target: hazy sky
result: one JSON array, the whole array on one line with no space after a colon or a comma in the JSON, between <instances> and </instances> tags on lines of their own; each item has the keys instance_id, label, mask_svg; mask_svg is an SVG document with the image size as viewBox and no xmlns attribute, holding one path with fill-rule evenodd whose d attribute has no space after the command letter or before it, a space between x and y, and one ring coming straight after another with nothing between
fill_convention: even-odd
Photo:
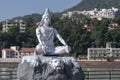
<instances>
[{"instance_id":1,"label":"hazy sky","mask_svg":"<svg viewBox=\"0 0 120 80\"><path fill-rule=\"evenodd\" d=\"M43 13L45 8L49 8L50 10L54 12L59 11L59 12L64 10L68 8L70 8L79 3L81 0L0 0L0 22L1 20L10 19L14 17L21 16L22 16L34 13Z\"/></svg>"}]
</instances>

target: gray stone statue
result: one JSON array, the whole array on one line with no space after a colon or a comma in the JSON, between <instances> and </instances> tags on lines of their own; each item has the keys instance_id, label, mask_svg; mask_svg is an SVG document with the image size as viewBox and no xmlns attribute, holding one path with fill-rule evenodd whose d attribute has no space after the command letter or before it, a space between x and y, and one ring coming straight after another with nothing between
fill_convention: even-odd
<instances>
[{"instance_id":1,"label":"gray stone statue","mask_svg":"<svg viewBox=\"0 0 120 80\"><path fill-rule=\"evenodd\" d=\"M63 39L60 35L56 29L51 26L51 18L50 14L49 9L46 9L44 14L43 15L40 23L37 29L36 30L36 35L39 42L39 44L37 45L35 50L36 54L42 54L43 53L45 55L61 55L67 53L69 53L70 49L70 48ZM53 40L54 42L54 36L56 36L63 45L64 46L56 46L58 47L55 46Z\"/></svg>"},{"instance_id":2,"label":"gray stone statue","mask_svg":"<svg viewBox=\"0 0 120 80\"><path fill-rule=\"evenodd\" d=\"M48 8L45 12L44 15L43 13L42 19L37 29L36 30L36 35L38 39L39 43L36 47L35 50L35 55L25 56L22 57L21 61L18 66L17 75L18 80L84 80L84 74L80 65L75 58L71 57L60 57L60 56L61 55L65 55L65 54L69 53L70 49L70 48L59 34L56 29L54 29L51 25L51 19ZM63 45L64 46L55 46L53 40L55 35L60 41ZM43 56L40 54L49 55L51 56ZM53 56L53 55L60 55L56 56Z\"/></svg>"}]
</instances>

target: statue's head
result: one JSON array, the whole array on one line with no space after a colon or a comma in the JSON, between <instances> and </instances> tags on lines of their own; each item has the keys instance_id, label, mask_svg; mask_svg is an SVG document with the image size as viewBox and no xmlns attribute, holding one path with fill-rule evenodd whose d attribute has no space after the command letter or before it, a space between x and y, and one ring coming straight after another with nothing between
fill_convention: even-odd
<instances>
[{"instance_id":1,"label":"statue's head","mask_svg":"<svg viewBox=\"0 0 120 80\"><path fill-rule=\"evenodd\" d=\"M57 58L54 58L50 61L49 62L50 65L54 70L59 71L60 71L64 69L64 62L61 60Z\"/></svg>"},{"instance_id":2,"label":"statue's head","mask_svg":"<svg viewBox=\"0 0 120 80\"><path fill-rule=\"evenodd\" d=\"M50 26L51 24L51 17L50 12L48 8L46 8L41 20L40 25L41 26L43 26L45 23L46 26Z\"/></svg>"}]
</instances>

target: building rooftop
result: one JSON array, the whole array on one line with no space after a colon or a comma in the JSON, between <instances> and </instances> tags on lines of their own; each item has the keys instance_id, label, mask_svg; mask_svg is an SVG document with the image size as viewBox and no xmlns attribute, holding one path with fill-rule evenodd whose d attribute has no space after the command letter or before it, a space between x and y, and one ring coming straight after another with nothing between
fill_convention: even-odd
<instances>
[{"instance_id":1,"label":"building rooftop","mask_svg":"<svg viewBox=\"0 0 120 80\"><path fill-rule=\"evenodd\" d=\"M4 48L1 50L10 51L15 51L12 49L8 48Z\"/></svg>"},{"instance_id":2,"label":"building rooftop","mask_svg":"<svg viewBox=\"0 0 120 80\"><path fill-rule=\"evenodd\" d=\"M18 51L21 52L28 52L29 53L30 52L34 52L35 48L22 48Z\"/></svg>"},{"instance_id":3,"label":"building rooftop","mask_svg":"<svg viewBox=\"0 0 120 80\"><path fill-rule=\"evenodd\" d=\"M21 48L17 51L22 52L34 52L35 48ZM8 48L3 48L3 50L10 51L15 51L15 50Z\"/></svg>"}]
</instances>

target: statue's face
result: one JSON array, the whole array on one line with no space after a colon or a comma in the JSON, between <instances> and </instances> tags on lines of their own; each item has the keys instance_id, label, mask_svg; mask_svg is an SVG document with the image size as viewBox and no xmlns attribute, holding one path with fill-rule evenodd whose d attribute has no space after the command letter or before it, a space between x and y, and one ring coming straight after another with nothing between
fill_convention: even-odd
<instances>
[{"instance_id":1,"label":"statue's face","mask_svg":"<svg viewBox=\"0 0 120 80\"><path fill-rule=\"evenodd\" d=\"M50 17L46 16L44 19L44 23L48 28L50 25L51 21Z\"/></svg>"},{"instance_id":2,"label":"statue's face","mask_svg":"<svg viewBox=\"0 0 120 80\"><path fill-rule=\"evenodd\" d=\"M60 70L64 69L64 63L59 59L52 59L50 62L51 67L56 70Z\"/></svg>"}]
</instances>

